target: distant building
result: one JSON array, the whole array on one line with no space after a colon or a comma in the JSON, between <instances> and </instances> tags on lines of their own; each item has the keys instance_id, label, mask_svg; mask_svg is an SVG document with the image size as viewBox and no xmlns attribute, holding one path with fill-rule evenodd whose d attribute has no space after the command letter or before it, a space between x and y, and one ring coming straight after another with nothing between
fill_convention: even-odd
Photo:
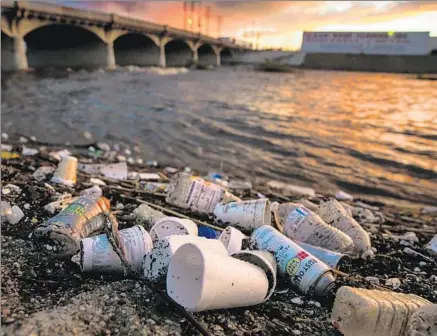
<instances>
[{"instance_id":1,"label":"distant building","mask_svg":"<svg viewBox=\"0 0 437 336\"><path fill-rule=\"evenodd\" d=\"M219 37L218 39L222 41L230 42L238 45L242 47L248 48L252 48L253 46L253 44L251 43L245 42L247 41L238 40L234 38L228 37Z\"/></svg>"},{"instance_id":2,"label":"distant building","mask_svg":"<svg viewBox=\"0 0 437 336\"><path fill-rule=\"evenodd\" d=\"M433 49L437 49L437 46L432 47L432 43L437 43L434 38L430 38L429 32L304 32L301 51L308 53L331 53L354 54L379 55L425 55L430 54Z\"/></svg>"}]
</instances>

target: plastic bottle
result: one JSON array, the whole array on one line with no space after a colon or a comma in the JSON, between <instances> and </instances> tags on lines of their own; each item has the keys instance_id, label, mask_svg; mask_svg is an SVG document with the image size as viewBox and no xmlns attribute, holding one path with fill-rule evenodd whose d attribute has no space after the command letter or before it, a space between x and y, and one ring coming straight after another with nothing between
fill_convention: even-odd
<instances>
[{"instance_id":1,"label":"plastic bottle","mask_svg":"<svg viewBox=\"0 0 437 336\"><path fill-rule=\"evenodd\" d=\"M271 226L267 225L263 225L254 231L250 238L250 245L252 249L270 251L273 255L277 263L279 272L289 277L290 283L296 287L305 294L316 294L320 296L325 296L330 294L335 285L335 280L331 268L289 239Z\"/></svg>"},{"instance_id":2,"label":"plastic bottle","mask_svg":"<svg viewBox=\"0 0 437 336\"><path fill-rule=\"evenodd\" d=\"M59 257L70 256L80 249L80 240L87 237L92 233L99 231L103 227L105 220L102 212L110 210L110 202L106 197L95 198L88 196L81 196L58 214L40 225L33 231L33 235L36 240L45 244L47 249Z\"/></svg>"},{"instance_id":3,"label":"plastic bottle","mask_svg":"<svg viewBox=\"0 0 437 336\"><path fill-rule=\"evenodd\" d=\"M240 201L240 199L228 192L222 187L216 184L203 180L202 178L193 176L187 173L177 173L171 180L166 193L166 202L180 207L186 209L190 209L202 213L211 214L214 210L215 206L220 202L225 203L232 201Z\"/></svg>"},{"instance_id":4,"label":"plastic bottle","mask_svg":"<svg viewBox=\"0 0 437 336\"><path fill-rule=\"evenodd\" d=\"M335 198L331 198L327 201L322 201L319 206L318 213L321 218L328 224L338 229L347 235L353 240L355 248L354 247L354 252L362 257L362 258L373 257L374 254L372 250L370 238L367 232L357 223L353 217L349 216L347 212L339 202Z\"/></svg>"},{"instance_id":5,"label":"plastic bottle","mask_svg":"<svg viewBox=\"0 0 437 336\"><path fill-rule=\"evenodd\" d=\"M271 207L273 211L277 211L280 218L284 224L284 231L285 235L294 240L312 245L321 247L326 249L343 253L352 251L354 247L352 239L339 230L325 223L319 216L300 204L290 203L279 204L275 202Z\"/></svg>"},{"instance_id":6,"label":"plastic bottle","mask_svg":"<svg viewBox=\"0 0 437 336\"><path fill-rule=\"evenodd\" d=\"M332 312L331 319L335 327L341 331L344 336L405 336L406 326L409 318L417 308L431 304L431 302L416 295L376 290L370 290L343 286L337 292Z\"/></svg>"},{"instance_id":7,"label":"plastic bottle","mask_svg":"<svg viewBox=\"0 0 437 336\"><path fill-rule=\"evenodd\" d=\"M406 336L433 336L437 335L437 304L433 304L420 307L412 314L409 320L406 333Z\"/></svg>"}]
</instances>

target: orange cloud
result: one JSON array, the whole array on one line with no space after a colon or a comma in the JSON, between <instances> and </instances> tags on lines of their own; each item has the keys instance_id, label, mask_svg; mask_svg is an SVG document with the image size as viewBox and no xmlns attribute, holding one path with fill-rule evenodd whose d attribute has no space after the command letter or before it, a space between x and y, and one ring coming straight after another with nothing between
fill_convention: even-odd
<instances>
[{"instance_id":1,"label":"orange cloud","mask_svg":"<svg viewBox=\"0 0 437 336\"><path fill-rule=\"evenodd\" d=\"M429 31L437 36L437 1L227 1L217 2L203 1L201 9L204 14L207 6L210 8L209 35L218 36L218 17L222 16L221 35L239 38L254 42L257 34L243 34L248 31L258 31L258 41L261 46L299 48L301 41L302 32L306 30L393 30L416 30ZM117 1L76 1L72 2L60 2L68 5L83 6L93 9L133 16L143 19L176 27L183 28L183 2L159 1L129 1L125 2ZM193 22L192 29L198 31L197 8L192 18ZM201 31L206 33L206 21L203 15ZM189 4L186 13L191 13Z\"/></svg>"}]
</instances>

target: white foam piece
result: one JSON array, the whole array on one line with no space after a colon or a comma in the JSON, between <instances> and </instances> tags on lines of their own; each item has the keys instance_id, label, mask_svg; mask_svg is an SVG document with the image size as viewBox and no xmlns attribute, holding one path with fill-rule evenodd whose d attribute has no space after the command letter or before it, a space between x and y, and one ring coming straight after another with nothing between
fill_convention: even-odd
<instances>
[{"instance_id":1,"label":"white foam piece","mask_svg":"<svg viewBox=\"0 0 437 336\"><path fill-rule=\"evenodd\" d=\"M127 163L125 162L118 162L120 163L110 164L106 165L100 169L100 172L106 177L119 180L123 180L127 179L128 175L128 170Z\"/></svg>"},{"instance_id":2,"label":"white foam piece","mask_svg":"<svg viewBox=\"0 0 437 336\"><path fill-rule=\"evenodd\" d=\"M264 271L259 267L244 261L215 253L204 247L193 244L186 244L177 250L170 263L167 276L167 294L179 304L191 311L196 312L208 310L239 307L255 305L263 302L266 297L269 287L268 279Z\"/></svg>"},{"instance_id":3,"label":"white foam piece","mask_svg":"<svg viewBox=\"0 0 437 336\"><path fill-rule=\"evenodd\" d=\"M221 241L227 250L229 255L231 255L238 252L242 250L242 244L244 239L247 238L242 232L235 228L230 226L228 226L220 235L218 239Z\"/></svg>"},{"instance_id":4,"label":"white foam piece","mask_svg":"<svg viewBox=\"0 0 437 336\"><path fill-rule=\"evenodd\" d=\"M271 225L271 218L270 201L267 199L257 199L253 200L217 204L214 210L215 220L216 222L221 223L220 222L241 227L241 228L253 230L263 225Z\"/></svg>"},{"instance_id":5,"label":"white foam piece","mask_svg":"<svg viewBox=\"0 0 437 336\"><path fill-rule=\"evenodd\" d=\"M154 248L151 253L145 255L143 262L144 277L151 281L158 281L165 276L172 257L181 246L189 243L194 244L197 246L203 247L217 254L227 256L228 254L224 246L220 241L191 235L173 235L154 241Z\"/></svg>"},{"instance_id":6,"label":"white foam piece","mask_svg":"<svg viewBox=\"0 0 437 336\"><path fill-rule=\"evenodd\" d=\"M150 234L153 240L161 239L169 236L176 235L189 235L198 236L198 228L196 224L191 220L182 218L174 217L164 217L155 223L155 225L150 229Z\"/></svg>"},{"instance_id":7,"label":"white foam piece","mask_svg":"<svg viewBox=\"0 0 437 336\"><path fill-rule=\"evenodd\" d=\"M84 272L90 271L101 272L120 272L125 271L120 259L114 250L106 235L106 234L96 236L82 239L81 244L81 267ZM126 252L126 258L130 265L137 270L141 269L142 262L144 255L150 252L153 248L152 240L148 232L144 230L141 226L138 225L131 228L119 231L121 241Z\"/></svg>"},{"instance_id":8,"label":"white foam piece","mask_svg":"<svg viewBox=\"0 0 437 336\"><path fill-rule=\"evenodd\" d=\"M71 187L76 184L78 159L72 156L61 156L61 160L57 167L51 180L51 182L56 183L63 184Z\"/></svg>"},{"instance_id":9,"label":"white foam piece","mask_svg":"<svg viewBox=\"0 0 437 336\"><path fill-rule=\"evenodd\" d=\"M268 278L269 282L269 289L265 298L265 301L269 299L272 295L276 287L277 281L277 265L276 261L274 257L270 252L263 250L264 251L256 250L255 251L249 250L242 250L237 253L232 255L232 257L248 262L259 267L264 270Z\"/></svg>"}]
</instances>

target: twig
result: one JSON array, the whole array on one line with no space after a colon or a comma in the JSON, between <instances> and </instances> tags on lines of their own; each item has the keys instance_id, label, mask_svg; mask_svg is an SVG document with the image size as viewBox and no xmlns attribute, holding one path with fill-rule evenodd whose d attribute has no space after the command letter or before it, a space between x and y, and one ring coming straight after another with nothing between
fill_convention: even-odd
<instances>
[{"instance_id":1,"label":"twig","mask_svg":"<svg viewBox=\"0 0 437 336\"><path fill-rule=\"evenodd\" d=\"M192 324L202 335L207 336L211 336L205 327L201 324L188 312L181 306L170 297L163 291L147 281L141 277L140 273L131 266L127 260L125 256L126 254L124 250L122 250L114 237L114 232L113 228L115 227L114 222L115 218L108 212L104 212L105 215L112 226L104 226L104 229L110 243L114 251L118 256L123 266L137 278L141 280L152 292L156 292L168 303L174 306L179 312L183 316L192 323Z\"/></svg>"},{"instance_id":2,"label":"twig","mask_svg":"<svg viewBox=\"0 0 437 336\"><path fill-rule=\"evenodd\" d=\"M149 205L149 206L159 210L178 217L183 218L189 219L198 224L209 227L215 230L219 231L223 231L224 229L220 227L201 221L190 217L180 213L160 206L149 202L138 199L137 198L124 195L119 195L123 198L124 198L136 201L136 202Z\"/></svg>"},{"instance_id":3,"label":"twig","mask_svg":"<svg viewBox=\"0 0 437 336\"><path fill-rule=\"evenodd\" d=\"M115 190L130 192L133 192L141 194L145 194L158 197L165 197L165 194L159 193L155 193L143 190L135 189L130 189L117 186L112 186L106 185L108 186L103 186L103 188L107 188Z\"/></svg>"}]
</instances>

